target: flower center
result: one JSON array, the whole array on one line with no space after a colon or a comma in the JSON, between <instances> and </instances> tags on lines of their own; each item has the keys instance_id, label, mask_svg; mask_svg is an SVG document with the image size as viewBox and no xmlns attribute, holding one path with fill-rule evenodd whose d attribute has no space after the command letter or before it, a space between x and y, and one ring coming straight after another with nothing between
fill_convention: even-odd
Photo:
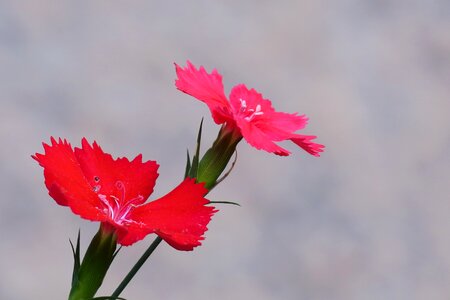
<instances>
[{"instance_id":1,"label":"flower center","mask_svg":"<svg viewBox=\"0 0 450 300\"><path fill-rule=\"evenodd\" d=\"M137 205L137 203L141 203L143 199L143 196L139 195L136 197L126 201L126 191L125 186L122 181L116 181L115 186L119 192L119 197L112 195L107 196L103 194L98 194L99 199L101 200L104 205L103 212L109 216L116 224L121 225L126 225L135 221L127 218L129 214ZM96 193L101 189L98 185L93 188Z\"/></svg>"},{"instance_id":2,"label":"flower center","mask_svg":"<svg viewBox=\"0 0 450 300\"><path fill-rule=\"evenodd\" d=\"M253 120L256 116L262 115L265 113L261 111L261 105L259 104L254 108L248 108L246 101L247 100L239 99L241 105L239 111L239 113L243 116L244 120L248 121L249 122Z\"/></svg>"}]
</instances>

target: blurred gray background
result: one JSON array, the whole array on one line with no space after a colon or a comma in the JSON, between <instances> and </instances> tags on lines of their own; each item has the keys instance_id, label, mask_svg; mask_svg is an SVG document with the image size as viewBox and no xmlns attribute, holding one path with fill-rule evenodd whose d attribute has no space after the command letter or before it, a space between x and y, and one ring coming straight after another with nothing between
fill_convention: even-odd
<instances>
[{"instance_id":1,"label":"blurred gray background","mask_svg":"<svg viewBox=\"0 0 450 300\"><path fill-rule=\"evenodd\" d=\"M65 137L76 147L84 135L115 156L133 156L139 153L162 164L153 199L166 193L182 179L186 148L193 148L200 118L205 117L205 146L212 142L218 130L204 104L174 89L174 62L184 64L187 59L223 74L226 93L237 83L244 83L263 93L281 111L305 113L311 120L304 133L319 135L318 141L327 147L321 158L315 158L287 143L294 155L282 158L255 150L242 141L239 147L239 161L232 175L208 196L214 200L238 201L243 207L223 206L211 222L203 245L192 252L177 252L165 244L158 249L122 296L131 299L323 299L450 299L450 1L391 1L384 0L350 1L54 1L46 0L0 1L0 300L65 299L69 289L72 261L68 238L74 239L80 227L84 249L99 226L72 215L68 209L56 205L45 190L41 168L30 158L51 135ZM100 294L109 294L152 240L152 236L132 247L122 249Z\"/></svg>"}]
</instances>

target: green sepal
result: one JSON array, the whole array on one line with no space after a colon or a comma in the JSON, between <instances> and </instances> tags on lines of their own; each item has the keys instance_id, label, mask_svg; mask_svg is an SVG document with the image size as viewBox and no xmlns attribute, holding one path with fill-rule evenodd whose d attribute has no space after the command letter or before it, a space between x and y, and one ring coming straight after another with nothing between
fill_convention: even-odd
<instances>
[{"instance_id":1,"label":"green sepal","mask_svg":"<svg viewBox=\"0 0 450 300\"><path fill-rule=\"evenodd\" d=\"M236 149L236 147L242 138L242 136L238 135L233 131L228 131L224 125L220 131L217 138L210 149L207 150L199 163L197 174L197 182L205 182L205 186L209 191L217 184L218 179L228 164L232 156ZM224 177L228 176L229 172L227 172Z\"/></svg>"},{"instance_id":2,"label":"green sepal","mask_svg":"<svg viewBox=\"0 0 450 300\"><path fill-rule=\"evenodd\" d=\"M117 244L116 240L117 238L115 232L105 224L102 224L99 230L92 240L81 263L73 277L72 287L69 296L68 300L81 300L92 299L102 283L107 271L109 268L117 252L116 251ZM79 253L79 250L75 250L74 253Z\"/></svg>"},{"instance_id":3,"label":"green sepal","mask_svg":"<svg viewBox=\"0 0 450 300\"><path fill-rule=\"evenodd\" d=\"M224 175L216 180L214 184L213 184L209 190L211 190L220 183L228 177L233 169L237 161L237 152L235 149L235 157L231 165L231 166L228 171L226 171Z\"/></svg>"}]
</instances>

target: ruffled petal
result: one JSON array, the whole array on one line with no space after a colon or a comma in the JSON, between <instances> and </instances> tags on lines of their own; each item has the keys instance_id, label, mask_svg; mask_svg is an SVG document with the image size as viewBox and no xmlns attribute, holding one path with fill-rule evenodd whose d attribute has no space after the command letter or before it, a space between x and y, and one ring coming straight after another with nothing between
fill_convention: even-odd
<instances>
[{"instance_id":1,"label":"ruffled petal","mask_svg":"<svg viewBox=\"0 0 450 300\"><path fill-rule=\"evenodd\" d=\"M95 142L91 146L85 138L82 139L82 148L75 148L75 154L86 177L91 185L98 194L107 195L115 195L121 201L126 201L139 198L139 201L134 201L133 205L143 204L153 191L158 175L157 171L159 166L155 161L142 162L142 156L140 153L134 160L130 161L126 158L120 158L114 159L110 154L104 153L100 146Z\"/></svg>"},{"instance_id":2,"label":"ruffled petal","mask_svg":"<svg viewBox=\"0 0 450 300\"><path fill-rule=\"evenodd\" d=\"M260 119L255 121L254 124L256 126L268 136L269 136L275 141L282 141L288 139L292 134L294 132L305 127L307 123L308 118L304 115L290 114L282 112L272 112L272 113L264 115Z\"/></svg>"},{"instance_id":3,"label":"ruffled petal","mask_svg":"<svg viewBox=\"0 0 450 300\"><path fill-rule=\"evenodd\" d=\"M299 115L296 113L291 114L282 112L276 112L273 108L270 101L266 99L254 89L248 89L245 85L241 84L234 87L230 95L230 101L232 106L234 119L244 139L255 148L260 149L282 156L288 156L290 152L274 143L279 141L291 140L311 154L318 157L324 146L310 141L316 136L308 136L295 134L294 132L305 127L308 119L305 115Z\"/></svg>"},{"instance_id":4,"label":"ruffled petal","mask_svg":"<svg viewBox=\"0 0 450 300\"><path fill-rule=\"evenodd\" d=\"M70 144L65 140L59 139L57 142L52 136L50 145L43 143L45 154L36 153L33 157L44 169L45 184L49 192L49 194L58 204L70 207L74 213L79 215L83 218L94 221L101 221L105 220L105 216L100 212L99 208L101 204L98 197L93 190L85 176Z\"/></svg>"},{"instance_id":5,"label":"ruffled petal","mask_svg":"<svg viewBox=\"0 0 450 300\"><path fill-rule=\"evenodd\" d=\"M316 138L316 136L302 135L295 134L294 137L290 139L290 140L309 153L314 156L315 156L319 157L325 146L320 144L315 143L310 140L312 140Z\"/></svg>"},{"instance_id":6,"label":"ruffled petal","mask_svg":"<svg viewBox=\"0 0 450 300\"><path fill-rule=\"evenodd\" d=\"M259 150L264 150L270 153L273 153L277 155L284 156L289 156L290 152L274 143L270 137L269 137L262 131L256 126L250 123L241 120L237 122L237 123L242 135L247 142L252 146Z\"/></svg>"},{"instance_id":7,"label":"ruffled petal","mask_svg":"<svg viewBox=\"0 0 450 300\"><path fill-rule=\"evenodd\" d=\"M216 211L214 207L204 206L210 202L203 197L206 195L207 191L203 184L196 184L194 179L188 178L168 194L159 199L138 207L130 213L130 218L135 221L129 224L129 230L127 235L117 241L123 245L127 245L143 238L146 233L153 232L157 234L175 249L187 251L193 250L194 247L201 245L200 241L204 239L203 235L207 229L207 225Z\"/></svg>"},{"instance_id":8,"label":"ruffled petal","mask_svg":"<svg viewBox=\"0 0 450 300\"><path fill-rule=\"evenodd\" d=\"M116 228L117 241L120 245L125 246L129 246L145 238L149 234L154 233L154 230L143 225L145 224L140 224L134 223L136 224L127 224L127 226L119 226L116 224L110 224Z\"/></svg>"},{"instance_id":9,"label":"ruffled petal","mask_svg":"<svg viewBox=\"0 0 450 300\"><path fill-rule=\"evenodd\" d=\"M264 99L263 96L254 89L249 89L243 84L238 84L231 89L230 96L230 101L233 111L234 116L236 117L244 111L252 110L256 110L258 105L260 106L260 111L265 114L270 113L275 111L271 104L270 100Z\"/></svg>"},{"instance_id":10,"label":"ruffled petal","mask_svg":"<svg viewBox=\"0 0 450 300\"><path fill-rule=\"evenodd\" d=\"M253 126L258 128L266 137L272 141L282 141L290 138L293 132L304 128L307 123L307 117L303 115L300 116L296 113L290 114L282 112L276 112L272 106L270 100L264 99L262 95L253 89L248 89L245 85L241 84L234 87L230 95L230 101L232 105L234 118L239 121L240 124L247 122Z\"/></svg>"},{"instance_id":11,"label":"ruffled petal","mask_svg":"<svg viewBox=\"0 0 450 300\"><path fill-rule=\"evenodd\" d=\"M184 69L175 63L177 78L175 82L177 89L198 99L205 103L211 111L214 120L217 124L221 124L227 121L230 117L229 103L224 93L224 89L222 81L222 77L215 69L209 74L202 66L198 69L189 61L187 61L187 65Z\"/></svg>"}]
</instances>

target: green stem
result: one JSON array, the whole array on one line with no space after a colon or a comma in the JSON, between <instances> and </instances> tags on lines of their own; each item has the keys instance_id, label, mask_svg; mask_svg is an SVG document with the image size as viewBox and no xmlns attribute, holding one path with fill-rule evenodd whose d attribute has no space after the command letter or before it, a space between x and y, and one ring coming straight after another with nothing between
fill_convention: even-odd
<instances>
[{"instance_id":1,"label":"green stem","mask_svg":"<svg viewBox=\"0 0 450 300\"><path fill-rule=\"evenodd\" d=\"M142 266L161 242L162 238L158 236L144 253L141 257L126 276L111 296L112 299L117 298L125 288L135 275Z\"/></svg>"},{"instance_id":2,"label":"green stem","mask_svg":"<svg viewBox=\"0 0 450 300\"><path fill-rule=\"evenodd\" d=\"M197 148L192 163L190 162L189 153L188 154L187 163L185 171L185 177L189 176L196 177L197 182L204 182L208 192L218 183L218 179L228 164L238 144L243 137L239 134L223 125L220 131L217 138L210 149L206 151L206 152L200 161L199 159L200 145L201 140L202 124L201 122L199 133L197 139ZM133 267L110 297L112 299L116 299L125 288L146 261L161 242L162 238L158 236L149 247ZM226 202L222 203L236 204L237 203Z\"/></svg>"}]
</instances>

